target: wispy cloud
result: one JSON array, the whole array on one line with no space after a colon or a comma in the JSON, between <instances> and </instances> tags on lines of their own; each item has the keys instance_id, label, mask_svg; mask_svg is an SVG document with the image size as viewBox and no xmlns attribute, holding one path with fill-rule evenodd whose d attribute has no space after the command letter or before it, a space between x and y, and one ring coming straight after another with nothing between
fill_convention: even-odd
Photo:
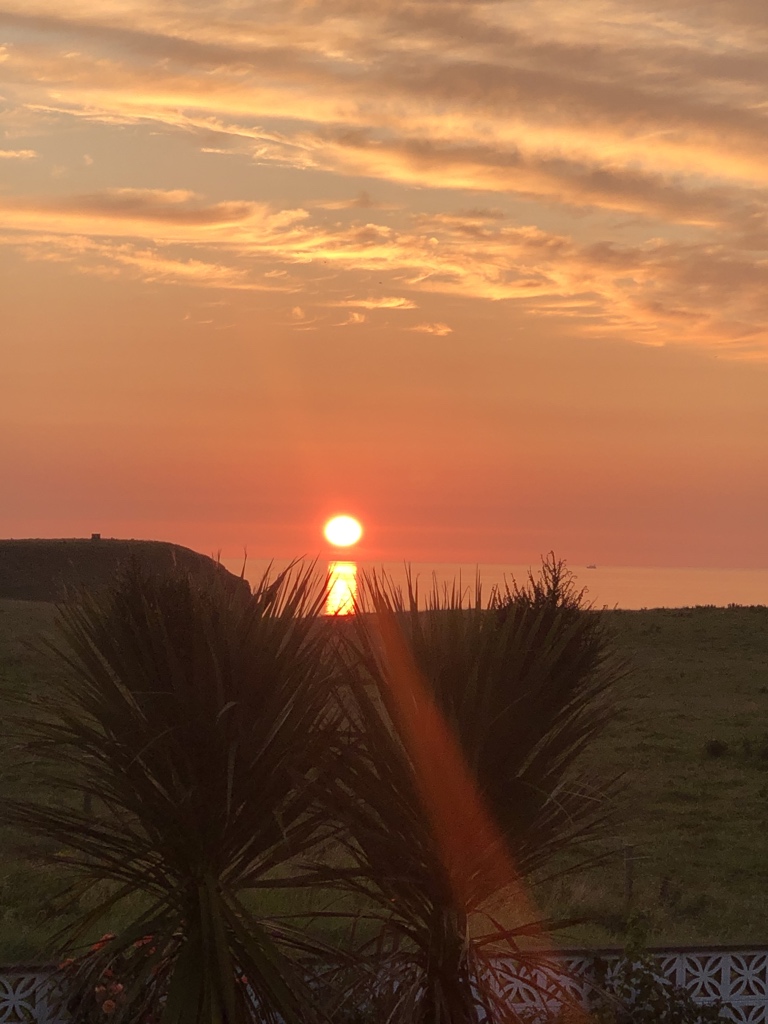
<instances>
[{"instance_id":1,"label":"wispy cloud","mask_svg":"<svg viewBox=\"0 0 768 1024\"><path fill-rule=\"evenodd\" d=\"M359 326L366 322L366 318L365 314L356 312L350 312L345 320L336 324L331 325L335 327Z\"/></svg>"},{"instance_id":2,"label":"wispy cloud","mask_svg":"<svg viewBox=\"0 0 768 1024\"><path fill-rule=\"evenodd\" d=\"M322 274L328 294L309 296L314 309L401 310L403 327L427 329L406 319L419 302L397 294L440 293L522 305L543 317L566 317L577 331L729 348L768 348L768 306L763 298L768 270L768 109L768 15L748 0L691 5L679 0L586 0L576 9L561 0L531 0L527 3L333 0L273 0L254 23L252 6L242 0L223 0L215 9L178 0L159 6L146 0L90 0L66 18L56 0L38 0L33 12L20 0L7 0L0 12L8 40L1 57L14 109L41 125L74 119L104 131L129 125L143 138L186 137L190 154L231 167L230 158L301 171L306 185L302 201L273 206L241 188L212 201L187 189L119 187L61 197L6 194L1 203L7 241L25 245L30 259L43 251L34 238L54 239L52 251L71 254L75 237L94 242L86 260L126 272L156 274L146 253L195 269L169 271L166 280L196 277L207 286L296 288L299 268ZM32 159L34 141L15 134L0 159ZM326 192L328 173L344 181Z\"/></svg>"},{"instance_id":3,"label":"wispy cloud","mask_svg":"<svg viewBox=\"0 0 768 1024\"><path fill-rule=\"evenodd\" d=\"M190 191L122 188L74 196L7 197L0 200L5 226L28 230L46 229L46 233L143 236L158 241L187 241L194 243L255 239L262 233L269 237L276 232L287 231L307 217L303 210L277 211L262 203L240 202L204 203Z\"/></svg>"},{"instance_id":4,"label":"wispy cloud","mask_svg":"<svg viewBox=\"0 0 768 1024\"><path fill-rule=\"evenodd\" d=\"M488 219L477 229L478 218L461 214L419 215L416 230L367 221L341 224L309 216L305 210L280 210L256 203L207 203L187 191L121 191L39 201L0 199L5 232L0 243L19 247L28 258L78 262L86 272L130 272L152 280L197 281L204 286L293 292L302 287L295 275L304 274L305 285L319 269L323 275L323 294L309 288L301 305L302 313L310 303L316 318L327 307L391 311L406 316L418 307L417 300L395 295L349 297L349 285L356 275L374 273L385 283L407 287L412 292L521 303L532 312L569 318L582 329L661 343L668 339L692 344L742 347L746 338L753 347L768 344L768 260L763 251L697 241L654 239L627 244L580 241L569 235ZM405 321L402 326L433 332L450 330L443 324L412 325Z\"/></svg>"},{"instance_id":5,"label":"wispy cloud","mask_svg":"<svg viewBox=\"0 0 768 1024\"><path fill-rule=\"evenodd\" d=\"M412 326L410 330L421 333L442 337L452 333L452 328L444 323L430 323L426 322Z\"/></svg>"},{"instance_id":6,"label":"wispy cloud","mask_svg":"<svg viewBox=\"0 0 768 1024\"><path fill-rule=\"evenodd\" d=\"M335 302L334 305L343 307L347 306L352 307L357 307L370 310L411 310L417 308L416 303L409 299L400 297L389 296L363 298L343 299Z\"/></svg>"}]
</instances>

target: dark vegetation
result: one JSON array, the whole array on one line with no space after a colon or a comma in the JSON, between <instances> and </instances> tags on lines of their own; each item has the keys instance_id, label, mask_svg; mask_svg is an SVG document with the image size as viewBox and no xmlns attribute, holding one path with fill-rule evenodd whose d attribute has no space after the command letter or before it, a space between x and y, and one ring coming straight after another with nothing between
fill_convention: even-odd
<instances>
[{"instance_id":1,"label":"dark vegetation","mask_svg":"<svg viewBox=\"0 0 768 1024\"><path fill-rule=\"evenodd\" d=\"M643 945L631 937L621 958L608 971L608 963L598 957L594 990L589 994L588 1019L596 1024L710 1024L731 1019L722 1003L718 1001L702 1004L697 1002L688 990L660 977L656 964ZM558 1014L552 1024L569 1024L567 1008L565 1013Z\"/></svg>"},{"instance_id":2,"label":"dark vegetation","mask_svg":"<svg viewBox=\"0 0 768 1024\"><path fill-rule=\"evenodd\" d=\"M705 608L608 612L605 617L619 655L629 663L629 673L618 686L619 714L585 754L585 761L608 779L624 776L611 836L602 843L614 856L599 868L559 880L550 890L550 909L557 914L588 914L593 922L567 932L568 944L619 945L624 941L628 909L650 915L649 941L657 944L760 943L768 936L768 729L768 608ZM0 831L0 963L28 958L38 951L46 928L41 917L58 882L51 864L27 855L5 828ZM11 696L23 693L44 694L62 672L37 646L40 637L53 634L54 606L47 603L0 601L0 683L3 699L0 726L6 736ZM3 792L19 792L16 757L4 742ZM707 752L711 741L726 747L720 757Z\"/></svg>"},{"instance_id":3,"label":"dark vegetation","mask_svg":"<svg viewBox=\"0 0 768 1024\"><path fill-rule=\"evenodd\" d=\"M24 701L9 734L22 763L17 779L33 790L3 799L4 818L39 842L25 851L65 869L66 927L53 944L76 955L75 1016L82 1016L116 963L131 971L119 998L143 1021L163 1006L163 1024L199 1021L307 1021L365 1007L373 992L382 1019L469 1024L479 998L492 1020L506 1018L503 973L550 941L526 884L565 849L589 836L602 816L599 787L573 763L607 719L603 696L615 676L598 616L580 608L580 597L552 559L542 570L543 585L499 600L491 612L435 592L425 611L383 582L370 580L369 610L344 623L321 615L325 586L309 570L297 569L248 593L181 573L149 574L134 564L102 595L84 594L60 609L56 655L64 674L39 697ZM288 913L269 893L336 894L330 918L353 925L337 943L312 926L326 914ZM77 952L91 928L106 919L118 932L83 956Z\"/></svg>"},{"instance_id":4,"label":"dark vegetation","mask_svg":"<svg viewBox=\"0 0 768 1024\"><path fill-rule=\"evenodd\" d=\"M126 956L150 933L154 938L143 969L167 989L181 960L177 993L197 979L197 1007L238 999L202 979L221 976L221 963L249 964L247 978L259 979L261 1004L279 1006L283 1020L302 1001L295 961L313 952L345 979L348 992L369 992L375 963L415 963L412 973L376 992L402 1019L467 1020L461 978L482 976L484 953L506 945L522 955L549 942L540 918L589 917L565 935L570 944L624 942L628 924L641 911L651 942L760 941L765 936L764 797L768 794L762 700L768 699L768 609L668 610L584 615L566 577L511 593L491 616L446 594L418 613L385 586L374 594L381 633L372 633L369 619L320 621L306 634L275 612L275 600L298 600L301 608L320 607L310 588L291 597L269 588L253 605L241 589L207 584L153 593L144 583L66 613L65 627L76 666L50 661L24 643L51 633L52 606L30 602L0 602L0 675L5 709L20 695L38 696L32 731L53 746L38 749L36 781L19 764L19 752L6 716L3 795L23 799L10 810L39 836L34 842L5 826L0 834L0 907L6 961L36 952L51 924L44 919L67 866L88 869L81 889L68 882L66 918L83 923L83 938L95 929L98 906L120 938L87 962L91 980L102 975L107 957ZM273 710L295 686L305 696L300 707L288 701L280 743L282 788L263 784L275 776L274 733L254 734L256 704L241 737L231 715L233 700L258 699L245 684L257 668L256 648L272 655L255 673L276 686ZM414 745L391 666L399 661L403 678L415 667L442 715L430 716L428 701L411 722L427 745ZM616 676L616 662L606 658L605 629L631 672L613 688L622 710L601 734L606 718L603 690ZM453 764L454 796L467 763L483 799L440 802L451 791L451 736L459 736L463 758ZM595 831L606 805L591 799L624 776L618 816L601 835ZM81 715L60 732L62 702L87 709L101 725L84 733ZM493 668L511 662L519 701L495 704L504 691ZM508 859L487 855L499 830L525 883L525 901ZM272 648L262 640L253 648L243 640L264 622L274 631ZM158 744L182 712L188 735ZM280 823L279 835L259 827L243 808ZM281 675L287 649L295 658L299 676ZM308 729L319 741L315 750L294 741ZM164 666L160 675L173 685L158 694L158 655ZM176 1020L189 1019L191 1004L180 1003ZM362 955L351 965L344 951L354 947ZM206 957L217 959L219 974L205 969ZM118 884L127 884L126 899L116 899ZM131 682L110 693L115 677ZM315 797L326 810L313 819Z\"/></svg>"},{"instance_id":5,"label":"dark vegetation","mask_svg":"<svg viewBox=\"0 0 768 1024\"><path fill-rule=\"evenodd\" d=\"M344 756L324 802L343 827L337 841L352 866L344 875L335 866L317 871L317 879L370 905L376 933L361 948L374 970L383 960L403 966L376 985L376 1007L382 1021L475 1021L472 1005L481 999L489 1021L505 1020L507 970L551 943L548 931L558 923L544 921L528 887L563 850L573 851L600 828L610 781L580 772L577 757L601 730L611 712L606 697L620 670L609 651L601 618L585 611L567 573L553 560L543 566L541 579L499 601L490 613L482 607L479 593L468 603L457 590L433 590L422 603L412 585L404 595L385 581L368 580L370 615L356 615L345 627L343 684L353 701L360 756Z\"/></svg>"}]
</instances>

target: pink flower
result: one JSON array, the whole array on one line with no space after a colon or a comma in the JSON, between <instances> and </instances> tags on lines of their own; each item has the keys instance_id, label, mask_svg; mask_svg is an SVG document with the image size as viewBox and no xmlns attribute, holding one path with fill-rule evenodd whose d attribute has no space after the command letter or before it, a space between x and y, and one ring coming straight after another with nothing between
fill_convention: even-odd
<instances>
[{"instance_id":1,"label":"pink flower","mask_svg":"<svg viewBox=\"0 0 768 1024\"><path fill-rule=\"evenodd\" d=\"M109 1014L113 1012L116 1008L116 1004L114 1000L108 999L102 1005L101 1009L105 1014Z\"/></svg>"}]
</instances>

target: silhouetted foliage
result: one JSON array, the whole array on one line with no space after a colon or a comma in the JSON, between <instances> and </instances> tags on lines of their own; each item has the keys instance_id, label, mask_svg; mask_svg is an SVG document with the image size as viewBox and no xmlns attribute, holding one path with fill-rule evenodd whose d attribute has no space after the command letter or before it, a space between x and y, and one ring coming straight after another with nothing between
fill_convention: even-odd
<instances>
[{"instance_id":1,"label":"silhouetted foliage","mask_svg":"<svg viewBox=\"0 0 768 1024\"><path fill-rule=\"evenodd\" d=\"M611 660L608 639L597 614L587 607L561 562L545 561L541 577L494 598L490 612L483 608L479 587L470 602L459 588L431 591L422 609L417 584L410 581L405 595L384 576L367 579L367 596L346 640L343 687L354 698L358 745L328 799L349 832L344 846L352 864L345 878L331 871L323 877L347 888L376 907L379 930L366 948L382 1018L422 1024L458 1024L474 1020L480 1003L490 1021L508 1019L504 973L535 955L530 946L546 944L546 930L557 923L539 921L523 884L565 848L593 834L605 816L602 798L616 781L579 776L573 762L605 723L611 711L606 694L622 670ZM415 680L410 693L402 690L411 662ZM368 977L360 985L370 991Z\"/></svg>"},{"instance_id":2,"label":"silhouetted foliage","mask_svg":"<svg viewBox=\"0 0 768 1024\"><path fill-rule=\"evenodd\" d=\"M256 892L290 858L309 851L329 833L315 807L314 785L333 757L339 720L329 699L329 669L324 654L328 624L319 613L325 596L310 569L292 570L273 581L266 578L254 593L216 584L204 586L181 571L158 577L133 567L106 594L61 608L61 657L69 667L68 679L46 697L45 715L30 714L25 724L37 774L54 800L4 801L5 816L35 833L55 839L64 852L58 860L81 879L72 889L72 899L94 890L103 892L97 906L68 929L65 937L74 957L84 934L128 897L142 895L141 905L121 933L78 959L77 983L69 1007L76 1019L87 1012L105 973L132 964L117 1015L152 1006L166 1024L304 1022L314 1017L316 1001L294 959L319 949L306 935L260 911ZM93 814L79 810L82 788L92 798ZM147 935L153 938L148 947L134 945ZM73 782L69 764L76 764L79 778Z\"/></svg>"},{"instance_id":3,"label":"silhouetted foliage","mask_svg":"<svg viewBox=\"0 0 768 1024\"><path fill-rule=\"evenodd\" d=\"M628 923L628 939L622 958L610 965L604 960L598 960L596 966L597 984L589 1003L589 1017L597 1024L716 1024L731 1018L724 1016L724 1004L719 999L707 1004L698 1003L688 991L661 975L653 957L646 948L647 921L642 914L635 914Z\"/></svg>"},{"instance_id":4,"label":"silhouetted foliage","mask_svg":"<svg viewBox=\"0 0 768 1024\"><path fill-rule=\"evenodd\" d=\"M133 567L106 593L61 608L61 657L69 672L26 718L27 745L39 783L54 799L5 800L6 817L55 842L77 879L70 897L99 893L99 900L67 930L69 1010L85 1020L104 996L114 1017L135 1024L159 1017L162 1024L272 1024L361 1017L412 1024L470 1024L481 1006L489 1023L513 1017L504 993L517 966L534 961L555 922L540 921L527 886L563 849L593 835L605 815L602 798L614 780L588 778L575 770L575 761L609 716L607 693L618 674L599 618L575 591L564 565L550 558L539 576L483 605L479 588L470 602L459 588L431 591L422 610L416 584L410 582L405 596L384 577L367 580L368 603L347 623L322 616L324 589L311 567L264 579L253 594L175 572L159 577ZM314 885L354 897L352 910L328 909L328 916L358 922L344 954L265 909L263 893ZM78 943L129 897L129 925L81 956Z\"/></svg>"},{"instance_id":5,"label":"silhouetted foliage","mask_svg":"<svg viewBox=\"0 0 768 1024\"><path fill-rule=\"evenodd\" d=\"M713 738L705 742L703 750L706 757L712 759L717 759L722 757L728 753L729 748L728 743L719 739Z\"/></svg>"}]
</instances>

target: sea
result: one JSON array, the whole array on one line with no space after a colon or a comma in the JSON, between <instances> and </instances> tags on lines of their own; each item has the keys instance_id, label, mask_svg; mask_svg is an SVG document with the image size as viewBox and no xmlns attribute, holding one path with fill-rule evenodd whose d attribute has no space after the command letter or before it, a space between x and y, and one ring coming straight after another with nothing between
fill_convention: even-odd
<instances>
[{"instance_id":1,"label":"sea","mask_svg":"<svg viewBox=\"0 0 768 1024\"><path fill-rule=\"evenodd\" d=\"M585 591L586 601L599 608L638 609L741 605L745 606L768 605L768 569L738 569L590 566L568 564L576 587ZM531 573L538 574L540 564L485 564L412 562L409 566L412 579L418 581L419 591L423 594L435 584L440 588L456 584L473 595L477 579L486 600L495 588L503 589L514 580L523 584ZM350 601L355 582L363 572L383 571L402 587L406 581L406 565L401 562L376 563L347 560L333 562L317 561L318 571L327 572L331 591L336 583L336 610L345 610L344 601ZM284 560L249 559L245 563L245 576L254 586L271 567L272 575L290 564ZM222 563L238 576L243 570L243 559L221 558Z\"/></svg>"}]
</instances>

